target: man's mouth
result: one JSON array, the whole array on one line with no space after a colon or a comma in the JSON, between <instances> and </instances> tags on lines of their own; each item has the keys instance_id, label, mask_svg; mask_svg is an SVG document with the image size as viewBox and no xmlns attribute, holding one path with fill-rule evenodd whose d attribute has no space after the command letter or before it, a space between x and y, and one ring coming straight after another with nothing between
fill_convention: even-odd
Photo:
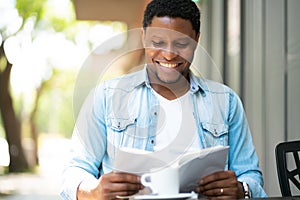
<instances>
[{"instance_id":1,"label":"man's mouth","mask_svg":"<svg viewBox=\"0 0 300 200\"><path fill-rule=\"evenodd\" d=\"M182 63L171 63L159 62L157 61L158 64L164 67L169 68L175 68L181 64Z\"/></svg>"}]
</instances>

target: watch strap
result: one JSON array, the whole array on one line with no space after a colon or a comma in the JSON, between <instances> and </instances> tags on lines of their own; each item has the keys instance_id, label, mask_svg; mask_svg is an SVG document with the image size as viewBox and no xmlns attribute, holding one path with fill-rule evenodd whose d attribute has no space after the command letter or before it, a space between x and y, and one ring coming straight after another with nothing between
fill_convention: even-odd
<instances>
[{"instance_id":1,"label":"watch strap","mask_svg":"<svg viewBox=\"0 0 300 200\"><path fill-rule=\"evenodd\" d=\"M251 194L249 186L246 182L242 182L244 193L244 198L247 199L251 197Z\"/></svg>"}]
</instances>

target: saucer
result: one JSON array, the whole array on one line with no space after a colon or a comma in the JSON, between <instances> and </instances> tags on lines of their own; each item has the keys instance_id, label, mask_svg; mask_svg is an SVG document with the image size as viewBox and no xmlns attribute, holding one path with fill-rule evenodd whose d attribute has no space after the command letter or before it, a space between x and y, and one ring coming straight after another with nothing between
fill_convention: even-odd
<instances>
[{"instance_id":1,"label":"saucer","mask_svg":"<svg viewBox=\"0 0 300 200\"><path fill-rule=\"evenodd\" d=\"M152 194L148 195L135 195L134 194L133 199L138 200L151 200L149 199L156 200L164 200L171 199L182 200L190 198L193 196L193 193L178 193L180 194L170 195L150 195Z\"/></svg>"}]
</instances>

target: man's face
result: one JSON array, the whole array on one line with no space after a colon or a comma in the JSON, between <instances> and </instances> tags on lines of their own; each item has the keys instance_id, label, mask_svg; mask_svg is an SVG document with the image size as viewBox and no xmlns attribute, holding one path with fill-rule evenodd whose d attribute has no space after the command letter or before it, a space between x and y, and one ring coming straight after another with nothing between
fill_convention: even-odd
<instances>
[{"instance_id":1,"label":"man's face","mask_svg":"<svg viewBox=\"0 0 300 200\"><path fill-rule=\"evenodd\" d=\"M151 82L154 82L160 84L172 84L181 81L184 77L187 78L190 65L193 59L194 52L196 48L199 36L192 27L192 25L190 21L181 18L159 17L154 17L152 21L151 25L148 26L144 32L144 37L145 53L149 77Z\"/></svg>"}]
</instances>

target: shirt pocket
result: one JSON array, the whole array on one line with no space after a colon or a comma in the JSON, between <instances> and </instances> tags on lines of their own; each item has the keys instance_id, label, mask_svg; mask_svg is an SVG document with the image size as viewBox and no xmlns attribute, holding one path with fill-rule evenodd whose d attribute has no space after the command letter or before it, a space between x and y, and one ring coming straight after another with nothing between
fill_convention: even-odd
<instances>
[{"instance_id":1,"label":"shirt pocket","mask_svg":"<svg viewBox=\"0 0 300 200\"><path fill-rule=\"evenodd\" d=\"M202 122L201 125L203 130L203 134L204 142L206 143L206 147L210 147L218 145L227 146L228 144L228 125L224 124L219 124L204 122Z\"/></svg>"},{"instance_id":2,"label":"shirt pocket","mask_svg":"<svg viewBox=\"0 0 300 200\"><path fill-rule=\"evenodd\" d=\"M128 119L111 118L109 118L108 121L108 127L117 132L123 132L128 127L132 125L134 125L135 119L128 118Z\"/></svg>"},{"instance_id":3,"label":"shirt pocket","mask_svg":"<svg viewBox=\"0 0 300 200\"><path fill-rule=\"evenodd\" d=\"M146 134L144 137L140 135L140 131L137 125L137 119L135 118L129 118L125 119L121 118L110 118L107 120L108 134L108 141L112 143L115 147L119 148L123 147L136 148L140 148L142 147L144 142L142 142L147 140Z\"/></svg>"}]
</instances>

